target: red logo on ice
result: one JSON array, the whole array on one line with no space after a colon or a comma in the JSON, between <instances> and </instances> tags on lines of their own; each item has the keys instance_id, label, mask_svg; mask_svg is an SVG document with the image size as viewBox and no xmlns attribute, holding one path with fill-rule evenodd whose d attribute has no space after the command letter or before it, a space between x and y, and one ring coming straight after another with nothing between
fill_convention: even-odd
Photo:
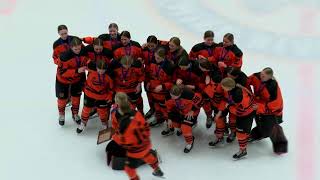
<instances>
[{"instance_id":1,"label":"red logo on ice","mask_svg":"<svg viewBox=\"0 0 320 180\"><path fill-rule=\"evenodd\" d=\"M14 10L16 6L16 0L0 0L0 15L8 15L12 14L12 13Z\"/></svg>"}]
</instances>

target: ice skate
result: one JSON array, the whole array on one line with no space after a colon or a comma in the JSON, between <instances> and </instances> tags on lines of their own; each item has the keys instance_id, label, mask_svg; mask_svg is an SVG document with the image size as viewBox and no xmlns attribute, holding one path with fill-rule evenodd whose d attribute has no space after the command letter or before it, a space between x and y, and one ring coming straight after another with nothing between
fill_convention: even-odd
<instances>
[{"instance_id":1,"label":"ice skate","mask_svg":"<svg viewBox=\"0 0 320 180\"><path fill-rule=\"evenodd\" d=\"M169 136L173 134L174 132L174 128L168 128L168 127L162 131L161 134L163 136Z\"/></svg>"},{"instance_id":2,"label":"ice skate","mask_svg":"<svg viewBox=\"0 0 320 180\"><path fill-rule=\"evenodd\" d=\"M226 140L227 143L230 143L234 141L236 137L236 133L232 132L228 135L228 136Z\"/></svg>"},{"instance_id":3,"label":"ice skate","mask_svg":"<svg viewBox=\"0 0 320 180\"><path fill-rule=\"evenodd\" d=\"M245 150L240 150L240 151L233 155L233 158L236 160L244 158L247 154L247 151Z\"/></svg>"},{"instance_id":4,"label":"ice skate","mask_svg":"<svg viewBox=\"0 0 320 180\"><path fill-rule=\"evenodd\" d=\"M195 138L193 137L192 143L190 144L188 144L185 146L184 153L188 153L192 150Z\"/></svg>"},{"instance_id":5,"label":"ice skate","mask_svg":"<svg viewBox=\"0 0 320 180\"><path fill-rule=\"evenodd\" d=\"M82 121L81 124L78 126L77 130L76 130L78 134L82 133L86 126Z\"/></svg>"},{"instance_id":6,"label":"ice skate","mask_svg":"<svg viewBox=\"0 0 320 180\"><path fill-rule=\"evenodd\" d=\"M75 123L76 122L79 126L81 124L81 120L79 115L78 114L74 114L72 117Z\"/></svg>"},{"instance_id":7,"label":"ice skate","mask_svg":"<svg viewBox=\"0 0 320 180\"><path fill-rule=\"evenodd\" d=\"M209 147L213 147L211 148L219 146L224 144L224 139L222 138L216 138L216 140L209 142L208 146L209 144Z\"/></svg>"},{"instance_id":8,"label":"ice skate","mask_svg":"<svg viewBox=\"0 0 320 180\"><path fill-rule=\"evenodd\" d=\"M213 120L212 117L207 117L206 123L206 127L207 129L211 128L212 124L213 124Z\"/></svg>"},{"instance_id":9,"label":"ice skate","mask_svg":"<svg viewBox=\"0 0 320 180\"><path fill-rule=\"evenodd\" d=\"M155 113L155 109L153 108L151 108L145 115L146 120L147 119L151 118L154 113Z\"/></svg>"},{"instance_id":10,"label":"ice skate","mask_svg":"<svg viewBox=\"0 0 320 180\"><path fill-rule=\"evenodd\" d=\"M65 122L65 115L59 115L59 124L60 126L64 126Z\"/></svg>"}]
</instances>

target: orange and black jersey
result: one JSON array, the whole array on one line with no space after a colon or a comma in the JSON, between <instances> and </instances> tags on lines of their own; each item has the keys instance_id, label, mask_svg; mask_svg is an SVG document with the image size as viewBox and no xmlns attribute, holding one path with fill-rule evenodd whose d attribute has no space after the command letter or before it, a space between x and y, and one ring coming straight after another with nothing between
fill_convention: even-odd
<instances>
[{"instance_id":1,"label":"orange and black jersey","mask_svg":"<svg viewBox=\"0 0 320 180\"><path fill-rule=\"evenodd\" d=\"M250 89L249 85L248 84L248 77L244 72L240 71L240 72L234 80L235 80L236 84L240 84L240 85L249 89Z\"/></svg>"},{"instance_id":2,"label":"orange and black jersey","mask_svg":"<svg viewBox=\"0 0 320 180\"><path fill-rule=\"evenodd\" d=\"M53 47L53 54L52 56L55 64L58 65L59 56L64 52L70 49L70 43L74 37L75 36L68 36L66 40L64 40L60 38L54 42Z\"/></svg>"},{"instance_id":3,"label":"orange and black jersey","mask_svg":"<svg viewBox=\"0 0 320 180\"><path fill-rule=\"evenodd\" d=\"M212 67L208 73L212 81L216 83L220 83L223 77L222 71L221 71L217 65L213 64L212 63Z\"/></svg>"},{"instance_id":4,"label":"orange and black jersey","mask_svg":"<svg viewBox=\"0 0 320 180\"><path fill-rule=\"evenodd\" d=\"M67 84L72 84L80 81L80 80L85 78L85 73L78 73L78 69L81 67L87 66L87 64L88 60L86 51L82 48L79 54L75 54L70 48L68 51L64 52L60 55L59 62L57 70L57 80L62 83Z\"/></svg>"},{"instance_id":5,"label":"orange and black jersey","mask_svg":"<svg viewBox=\"0 0 320 180\"><path fill-rule=\"evenodd\" d=\"M85 84L84 93L89 97L98 100L108 100L112 101L113 93L113 82L112 80L106 73L101 75L96 70L96 64L93 60L88 63L88 67L90 71L88 74L87 79Z\"/></svg>"},{"instance_id":6,"label":"orange and black jersey","mask_svg":"<svg viewBox=\"0 0 320 180\"><path fill-rule=\"evenodd\" d=\"M262 82L260 78L260 73L255 73L249 77L248 84L253 86L254 91L255 99L258 105L257 113L260 114L265 114L280 115L282 114L283 106L283 102L281 90L276 80L271 79L265 82Z\"/></svg>"},{"instance_id":7,"label":"orange and black jersey","mask_svg":"<svg viewBox=\"0 0 320 180\"><path fill-rule=\"evenodd\" d=\"M162 61L164 62L159 63L153 62L151 63L149 68L147 69L146 70L146 75L149 79L150 86L149 87L149 91L153 91L157 86L162 85L162 91L158 93L164 94L162 93L168 93L168 92L171 88L173 84L173 77L172 79L175 69L175 67L170 61L166 60Z\"/></svg>"},{"instance_id":8,"label":"orange and black jersey","mask_svg":"<svg viewBox=\"0 0 320 180\"><path fill-rule=\"evenodd\" d=\"M224 96L225 92L222 87L220 82L209 81L211 82L207 85L206 86L203 91L203 98L208 99L210 99L211 105L215 107L219 110L223 111L225 108L225 103L223 103Z\"/></svg>"},{"instance_id":9,"label":"orange and black jersey","mask_svg":"<svg viewBox=\"0 0 320 180\"><path fill-rule=\"evenodd\" d=\"M140 58L142 58L142 51L141 46L138 42L134 41L131 40L129 44L127 46L123 46L122 44L118 46L119 47L114 50L114 59L119 60L124 56L130 56L135 59Z\"/></svg>"},{"instance_id":10,"label":"orange and black jersey","mask_svg":"<svg viewBox=\"0 0 320 180\"><path fill-rule=\"evenodd\" d=\"M142 58L144 65L145 72L150 71L148 70L150 67L151 63L155 61L155 59L154 55L155 51L154 50L150 50L150 49L146 47L142 49ZM145 81L147 81L148 82L150 78L148 77L150 76L145 76Z\"/></svg>"},{"instance_id":11,"label":"orange and black jersey","mask_svg":"<svg viewBox=\"0 0 320 180\"><path fill-rule=\"evenodd\" d=\"M110 50L110 51L114 51L117 47L119 47L121 43L120 39L120 35L118 34L116 38L113 38L109 35L111 34L101 34L98 38L102 40L103 42L103 47ZM84 43L89 44L93 44L93 42L95 38L91 37L87 37L83 38Z\"/></svg>"},{"instance_id":12,"label":"orange and black jersey","mask_svg":"<svg viewBox=\"0 0 320 180\"><path fill-rule=\"evenodd\" d=\"M112 110L112 127L115 132L112 138L115 142L121 146L126 149L129 157L133 157L142 158L139 156L143 156L148 153L151 147L150 133L150 129L148 124L141 113L134 110L128 113L124 114L120 114L118 109Z\"/></svg>"},{"instance_id":13,"label":"orange and black jersey","mask_svg":"<svg viewBox=\"0 0 320 180\"><path fill-rule=\"evenodd\" d=\"M212 64L211 70L203 72L203 78L201 78L201 83L200 81L199 85L201 92L204 92L205 95L204 94L204 98L207 98L207 95L212 94L213 95L214 93L212 87L212 83L219 84L221 81L223 76L221 70L214 64ZM210 82L209 84L205 84L206 75L210 77ZM204 91L208 91L209 92L205 92ZM211 96L210 96L211 98L213 97Z\"/></svg>"},{"instance_id":14,"label":"orange and black jersey","mask_svg":"<svg viewBox=\"0 0 320 180\"><path fill-rule=\"evenodd\" d=\"M223 62L229 67L241 68L242 64L242 58L243 54L241 50L235 44L227 47L218 47L215 49L214 56L216 62Z\"/></svg>"},{"instance_id":15,"label":"orange and black jersey","mask_svg":"<svg viewBox=\"0 0 320 180\"><path fill-rule=\"evenodd\" d=\"M168 43L169 42L165 41L158 40L157 47L155 49L151 50L147 47L144 47L142 50L142 58L144 65L145 69L149 68L150 64L155 61L155 59L154 54L157 49L161 48L165 49L166 52L168 52Z\"/></svg>"},{"instance_id":16,"label":"orange and black jersey","mask_svg":"<svg viewBox=\"0 0 320 180\"><path fill-rule=\"evenodd\" d=\"M176 65L177 65L179 60L180 60L180 58L184 56L188 58L189 55L188 54L186 50L182 47L177 50L173 52L169 51L168 50L167 59L170 61Z\"/></svg>"},{"instance_id":17,"label":"orange and black jersey","mask_svg":"<svg viewBox=\"0 0 320 180\"><path fill-rule=\"evenodd\" d=\"M131 93L136 91L136 86L137 88L138 84L144 81L144 72L142 62L135 60L131 67L127 69L123 67L121 63L118 61L112 61L110 65L111 72L110 76L114 81L114 88L116 92L120 92Z\"/></svg>"},{"instance_id":18,"label":"orange and black jersey","mask_svg":"<svg viewBox=\"0 0 320 180\"><path fill-rule=\"evenodd\" d=\"M200 87L205 81L205 76L204 74L199 67L199 63L195 61L190 61L190 66L187 70L183 70L178 67L179 68L176 68L174 75L174 81L178 80L176 79L180 79L182 80L184 85L191 85L195 86L195 91L200 91L201 88Z\"/></svg>"},{"instance_id":19,"label":"orange and black jersey","mask_svg":"<svg viewBox=\"0 0 320 180\"><path fill-rule=\"evenodd\" d=\"M229 112L237 116L241 116L240 117L249 115L250 114L254 111L253 104L254 106L254 98L250 91L245 88L235 87L235 88L228 92L225 92L225 101L228 105Z\"/></svg>"},{"instance_id":20,"label":"orange and black jersey","mask_svg":"<svg viewBox=\"0 0 320 180\"><path fill-rule=\"evenodd\" d=\"M98 60L103 60L105 61L107 65L109 65L111 60L112 60L113 56L113 54L111 50L104 48L103 49L101 53L96 53L94 50L94 49L93 45L87 45L85 48L86 52L87 50L88 58L91 60L95 62Z\"/></svg>"},{"instance_id":21,"label":"orange and black jersey","mask_svg":"<svg viewBox=\"0 0 320 180\"><path fill-rule=\"evenodd\" d=\"M199 43L193 46L189 54L189 58L192 60L194 60L198 59L198 56L201 55L206 58L212 63L216 64L217 62L215 61L214 54L216 48L218 47L222 47L222 43L216 44L218 43L213 43L213 44L209 46L202 42L203 43Z\"/></svg>"},{"instance_id":22,"label":"orange and black jersey","mask_svg":"<svg viewBox=\"0 0 320 180\"><path fill-rule=\"evenodd\" d=\"M150 49L146 47L142 49L142 58L145 68L147 68L151 63L155 61L155 57L154 56L155 50L150 50Z\"/></svg>"},{"instance_id":23,"label":"orange and black jersey","mask_svg":"<svg viewBox=\"0 0 320 180\"><path fill-rule=\"evenodd\" d=\"M171 99L167 100L165 104L166 104L169 119L171 119L176 115L178 115L176 113L183 115L185 115L189 112L191 111L195 111L199 110L202 106L202 97L200 93L195 93L191 91L187 90L184 90L181 95L178 99Z\"/></svg>"}]
</instances>

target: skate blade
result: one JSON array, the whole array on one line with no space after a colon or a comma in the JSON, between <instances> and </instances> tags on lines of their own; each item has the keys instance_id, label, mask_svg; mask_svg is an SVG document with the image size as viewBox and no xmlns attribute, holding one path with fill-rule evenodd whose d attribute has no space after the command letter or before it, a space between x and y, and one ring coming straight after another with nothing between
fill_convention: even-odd
<instances>
[{"instance_id":1,"label":"skate blade","mask_svg":"<svg viewBox=\"0 0 320 180\"><path fill-rule=\"evenodd\" d=\"M152 180L161 179L168 179L164 176L154 176L153 174Z\"/></svg>"},{"instance_id":2,"label":"skate blade","mask_svg":"<svg viewBox=\"0 0 320 180\"><path fill-rule=\"evenodd\" d=\"M237 158L233 158L233 161L237 161L242 160L247 158L247 154L246 156L244 156L240 158L236 159Z\"/></svg>"},{"instance_id":3,"label":"skate blade","mask_svg":"<svg viewBox=\"0 0 320 180\"><path fill-rule=\"evenodd\" d=\"M161 134L162 137L166 137L171 136L175 133L173 132L174 133L170 133L166 135L163 135Z\"/></svg>"}]
</instances>

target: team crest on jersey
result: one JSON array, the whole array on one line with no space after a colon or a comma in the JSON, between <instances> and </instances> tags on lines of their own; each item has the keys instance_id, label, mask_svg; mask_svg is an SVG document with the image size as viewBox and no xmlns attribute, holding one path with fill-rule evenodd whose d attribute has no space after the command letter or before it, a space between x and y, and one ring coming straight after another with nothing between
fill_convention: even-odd
<instances>
[{"instance_id":1,"label":"team crest on jersey","mask_svg":"<svg viewBox=\"0 0 320 180\"><path fill-rule=\"evenodd\" d=\"M206 30L211 29L215 31L217 37L216 41L221 41L224 34L228 32L235 34L237 44L244 50L253 53L293 59L314 60L317 55L320 44L320 31L319 24L320 18L319 13L320 5L320 1L309 0L303 1L281 0L260 1L248 0L226 0L222 1L216 0L193 0L186 2L183 0L177 0L173 1L169 0L153 0L151 5L158 10L158 14L185 30L198 36Z\"/></svg>"}]
</instances>

